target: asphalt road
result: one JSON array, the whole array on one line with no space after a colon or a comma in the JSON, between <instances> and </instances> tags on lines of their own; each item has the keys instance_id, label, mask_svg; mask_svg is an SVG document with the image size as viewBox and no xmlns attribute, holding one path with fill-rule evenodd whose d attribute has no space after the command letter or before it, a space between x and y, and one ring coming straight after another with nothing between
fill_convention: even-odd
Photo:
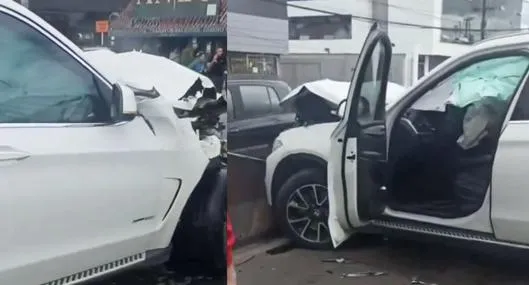
<instances>
[{"instance_id":1,"label":"asphalt road","mask_svg":"<svg viewBox=\"0 0 529 285\"><path fill-rule=\"evenodd\" d=\"M238 283L242 285L250 284L255 285L267 285L271 284L280 285L303 285L307 284L322 285L354 284L371 285L408 285L412 284L423 285L496 285L505 284L514 285L529 284L529 272L524 265L528 262L527 255L523 260L518 257L492 255L460 248L447 247L436 244L430 244L395 240L385 241L378 238L371 241L365 241L351 245L336 251L315 251L295 249L272 255L265 253L254 255L238 264ZM345 277L344 274L361 274L366 272L370 274L379 273L383 276L359 276ZM424 283L412 283L413 278ZM323 262L326 258L334 262Z\"/></svg>"},{"instance_id":2,"label":"asphalt road","mask_svg":"<svg viewBox=\"0 0 529 285\"><path fill-rule=\"evenodd\" d=\"M103 280L91 283L90 285L225 285L226 283L225 278L213 278L205 276L186 276L186 274L168 271L163 268L154 268L150 270L141 270L119 274Z\"/></svg>"}]
</instances>

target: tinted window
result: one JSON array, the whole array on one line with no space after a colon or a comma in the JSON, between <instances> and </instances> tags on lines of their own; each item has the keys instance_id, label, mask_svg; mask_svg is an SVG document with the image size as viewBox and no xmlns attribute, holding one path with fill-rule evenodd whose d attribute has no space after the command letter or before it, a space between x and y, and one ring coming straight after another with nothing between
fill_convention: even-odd
<instances>
[{"instance_id":1,"label":"tinted window","mask_svg":"<svg viewBox=\"0 0 529 285\"><path fill-rule=\"evenodd\" d=\"M92 73L58 46L40 33L24 23L4 14L0 14L0 123L79 123L109 121L110 111L100 95L101 89Z\"/></svg>"},{"instance_id":2,"label":"tinted window","mask_svg":"<svg viewBox=\"0 0 529 285\"><path fill-rule=\"evenodd\" d=\"M351 16L339 15L341 16L318 16L296 17L289 17L289 40L319 40L350 39L352 38L351 25Z\"/></svg>"},{"instance_id":3,"label":"tinted window","mask_svg":"<svg viewBox=\"0 0 529 285\"><path fill-rule=\"evenodd\" d=\"M240 89L244 117L248 118L252 117L256 117L268 114L272 112L270 96L268 91L268 87L264 86L252 85L243 85L239 87Z\"/></svg>"},{"instance_id":4,"label":"tinted window","mask_svg":"<svg viewBox=\"0 0 529 285\"><path fill-rule=\"evenodd\" d=\"M231 91L228 89L226 89L227 93L226 95L227 107L227 111L228 119L233 120L231 119L235 118L235 113Z\"/></svg>"},{"instance_id":5,"label":"tinted window","mask_svg":"<svg viewBox=\"0 0 529 285\"><path fill-rule=\"evenodd\" d=\"M279 112L281 111L280 102L279 96L275 89L271 87L268 87L269 97L270 95L271 107L272 111Z\"/></svg>"}]
</instances>

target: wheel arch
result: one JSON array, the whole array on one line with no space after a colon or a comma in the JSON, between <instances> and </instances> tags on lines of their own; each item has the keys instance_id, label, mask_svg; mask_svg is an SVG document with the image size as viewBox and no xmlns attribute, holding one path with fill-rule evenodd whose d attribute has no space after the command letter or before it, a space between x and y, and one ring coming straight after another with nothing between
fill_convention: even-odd
<instances>
[{"instance_id":1,"label":"wheel arch","mask_svg":"<svg viewBox=\"0 0 529 285\"><path fill-rule=\"evenodd\" d=\"M315 168L322 169L326 170L327 166L327 161L321 157L313 154L303 153L292 154L284 157L275 169L272 177L271 192L271 201L273 206L280 187L284 184L289 177L301 170L311 168Z\"/></svg>"},{"instance_id":2,"label":"wheel arch","mask_svg":"<svg viewBox=\"0 0 529 285\"><path fill-rule=\"evenodd\" d=\"M222 271L222 266L225 266L225 249L226 241L218 238L225 235L225 229L227 198L227 169L223 168L219 170L206 170L203 176L187 200L172 238L173 250L171 254L171 264L178 264L188 259L195 260L206 257L215 256L204 261L211 262L212 270L218 270Z\"/></svg>"}]
</instances>

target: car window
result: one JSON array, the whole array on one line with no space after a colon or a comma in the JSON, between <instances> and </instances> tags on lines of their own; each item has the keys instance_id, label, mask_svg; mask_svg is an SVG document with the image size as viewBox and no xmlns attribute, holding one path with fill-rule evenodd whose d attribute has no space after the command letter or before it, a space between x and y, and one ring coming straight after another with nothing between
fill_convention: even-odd
<instances>
[{"instance_id":1,"label":"car window","mask_svg":"<svg viewBox=\"0 0 529 285\"><path fill-rule=\"evenodd\" d=\"M231 91L228 89L224 89L227 90L223 92L227 92L226 96L227 106L227 115L229 120L231 120L235 118L235 113Z\"/></svg>"},{"instance_id":2,"label":"car window","mask_svg":"<svg viewBox=\"0 0 529 285\"><path fill-rule=\"evenodd\" d=\"M427 110L444 111L446 104L450 104L460 107L464 107L474 103L482 101L483 99L492 97L499 102L503 102L507 105L515 93L519 84L524 76L529 65L529 58L524 56L506 56L482 60L474 63L456 72L430 90L428 94L413 104L412 108L419 110Z\"/></svg>"},{"instance_id":3,"label":"car window","mask_svg":"<svg viewBox=\"0 0 529 285\"><path fill-rule=\"evenodd\" d=\"M245 118L257 117L269 114L272 112L271 102L268 87L264 86L256 85L241 85L239 87L241 95L242 107L243 107L242 114Z\"/></svg>"},{"instance_id":4,"label":"car window","mask_svg":"<svg viewBox=\"0 0 529 285\"><path fill-rule=\"evenodd\" d=\"M375 47L368 62L362 77L359 77L360 81L360 96L357 114L358 114L358 121L360 125L368 125L374 121L382 119L383 118L377 118L376 114L371 110L375 110L377 103L380 99L381 91L380 93L383 72L384 70L383 65L388 56L381 43L378 43ZM355 92L355 88L351 88L349 92Z\"/></svg>"},{"instance_id":5,"label":"car window","mask_svg":"<svg viewBox=\"0 0 529 285\"><path fill-rule=\"evenodd\" d=\"M100 94L101 87L90 71L85 68L75 59L46 37L28 25L8 15L0 13L0 123L82 123L108 121L110 117L110 110Z\"/></svg>"},{"instance_id":6,"label":"car window","mask_svg":"<svg viewBox=\"0 0 529 285\"><path fill-rule=\"evenodd\" d=\"M277 92L274 88L270 87L268 87L269 97L270 95L271 108L272 112L279 113L277 112L282 112L282 109L280 105L280 98Z\"/></svg>"}]
</instances>

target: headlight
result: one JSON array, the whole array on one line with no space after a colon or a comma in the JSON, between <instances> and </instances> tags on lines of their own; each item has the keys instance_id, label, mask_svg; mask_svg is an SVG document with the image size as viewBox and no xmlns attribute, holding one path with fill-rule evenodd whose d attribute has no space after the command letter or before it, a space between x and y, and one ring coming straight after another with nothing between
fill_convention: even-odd
<instances>
[{"instance_id":1,"label":"headlight","mask_svg":"<svg viewBox=\"0 0 529 285\"><path fill-rule=\"evenodd\" d=\"M282 140L276 139L273 143L272 152L276 151L278 149L283 146L282 142L280 141Z\"/></svg>"}]
</instances>

